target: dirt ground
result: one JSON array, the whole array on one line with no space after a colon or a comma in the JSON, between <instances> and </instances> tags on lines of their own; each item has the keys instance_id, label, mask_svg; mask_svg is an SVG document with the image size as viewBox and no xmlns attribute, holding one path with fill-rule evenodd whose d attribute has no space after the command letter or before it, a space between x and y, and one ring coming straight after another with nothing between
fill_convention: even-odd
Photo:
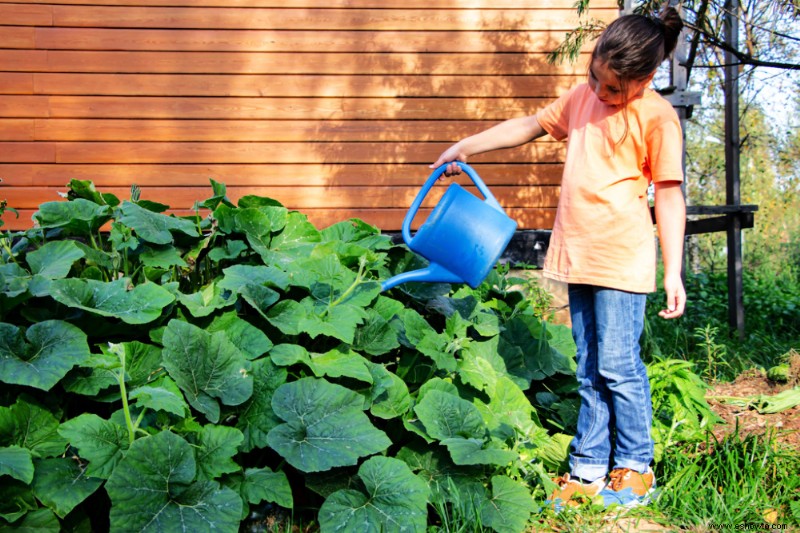
<instances>
[{"instance_id":1,"label":"dirt ground","mask_svg":"<svg viewBox=\"0 0 800 533\"><path fill-rule=\"evenodd\" d=\"M788 383L777 383L769 380L763 372L755 370L743 373L732 382L714 384L707 395L708 401L712 408L725 422L717 427L713 433L718 439L736 430L738 421L738 430L742 436L753 434L764 434L768 431L773 431L776 441L800 451L800 406L772 414L760 414L752 404L752 399L762 395L772 396L789 389L800 386L800 353L793 351L789 359L790 372Z\"/></svg>"}]
</instances>

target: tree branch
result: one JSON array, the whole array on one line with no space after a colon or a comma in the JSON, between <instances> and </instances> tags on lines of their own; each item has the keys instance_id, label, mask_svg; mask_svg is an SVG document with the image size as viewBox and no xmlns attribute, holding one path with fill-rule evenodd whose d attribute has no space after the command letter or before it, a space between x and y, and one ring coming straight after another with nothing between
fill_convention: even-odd
<instances>
[{"instance_id":1,"label":"tree branch","mask_svg":"<svg viewBox=\"0 0 800 533\"><path fill-rule=\"evenodd\" d=\"M703 31L698 26L686 22L686 26L702 35L705 43L724 51L730 52L739 60L739 64L744 64L748 65L772 68L777 68L789 70L800 70L800 64L784 62L762 60L737 50L718 38Z\"/></svg>"}]
</instances>

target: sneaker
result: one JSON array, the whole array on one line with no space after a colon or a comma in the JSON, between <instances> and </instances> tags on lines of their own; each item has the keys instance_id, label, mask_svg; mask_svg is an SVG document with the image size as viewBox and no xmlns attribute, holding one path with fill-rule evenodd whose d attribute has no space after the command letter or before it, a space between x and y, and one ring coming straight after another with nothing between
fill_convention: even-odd
<instances>
[{"instance_id":1,"label":"sneaker","mask_svg":"<svg viewBox=\"0 0 800 533\"><path fill-rule=\"evenodd\" d=\"M600 494L606 484L605 476L591 483L585 483L571 477L568 472L562 476L552 480L559 486L545 502L546 506L553 509L557 512L563 510L565 506L576 506L581 505L582 501L591 500Z\"/></svg>"},{"instance_id":2,"label":"sneaker","mask_svg":"<svg viewBox=\"0 0 800 533\"><path fill-rule=\"evenodd\" d=\"M655 489L655 477L651 467L643 474L627 468L613 469L609 474L609 482L600 493L603 499L603 504L607 507L614 504L629 508L648 504Z\"/></svg>"}]
</instances>

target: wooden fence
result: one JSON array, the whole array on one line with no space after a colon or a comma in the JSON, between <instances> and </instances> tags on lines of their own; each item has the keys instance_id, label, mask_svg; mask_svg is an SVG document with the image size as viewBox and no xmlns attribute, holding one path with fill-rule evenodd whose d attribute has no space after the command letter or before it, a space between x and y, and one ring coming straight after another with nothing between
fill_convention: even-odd
<instances>
[{"instance_id":1,"label":"wooden fence","mask_svg":"<svg viewBox=\"0 0 800 533\"><path fill-rule=\"evenodd\" d=\"M21 213L19 219L6 212L4 229L31 227L31 215L42 202L57 200L70 179L91 180L101 190L127 199L132 183L142 187L142 198L163 202L182 214L211 194L209 178L225 183L232 200L251 194L268 196L305 213L320 227L355 216L386 230L398 230L408 207L429 172L428 165L452 142L504 119L532 113L585 76L587 50L576 64L552 66L545 57L578 22L573 0L49 0L0 3L0 196ZM550 229L556 207L564 146L548 137L523 147L475 157L471 162L522 229ZM591 16L608 22L618 15L616 2L593 2Z\"/></svg>"}]
</instances>

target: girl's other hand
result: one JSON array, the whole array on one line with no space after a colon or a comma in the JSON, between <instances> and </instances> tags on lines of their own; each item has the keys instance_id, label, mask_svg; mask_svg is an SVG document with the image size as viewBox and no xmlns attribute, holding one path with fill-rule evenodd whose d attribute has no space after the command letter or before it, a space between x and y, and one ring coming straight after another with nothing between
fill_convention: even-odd
<instances>
[{"instance_id":1,"label":"girl's other hand","mask_svg":"<svg viewBox=\"0 0 800 533\"><path fill-rule=\"evenodd\" d=\"M680 317L684 313L686 301L686 293L681 279L678 275L674 276L665 277L664 282L664 287L667 298L667 309L659 311L659 316L665 319L672 319Z\"/></svg>"}]
</instances>

